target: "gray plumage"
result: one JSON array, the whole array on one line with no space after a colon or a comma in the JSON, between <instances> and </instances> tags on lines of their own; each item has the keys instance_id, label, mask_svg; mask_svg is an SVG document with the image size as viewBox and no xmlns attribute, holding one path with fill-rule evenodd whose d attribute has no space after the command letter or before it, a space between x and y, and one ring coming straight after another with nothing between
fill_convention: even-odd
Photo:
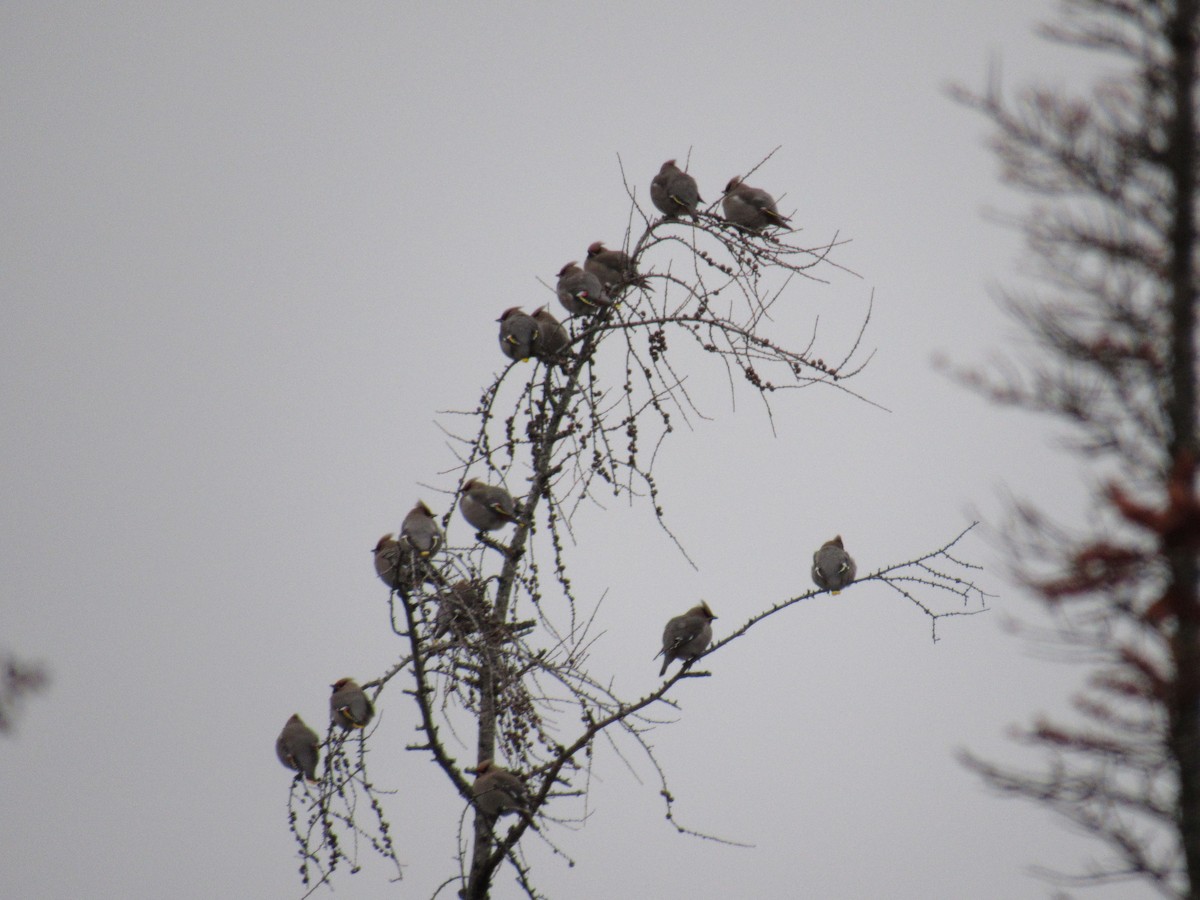
<instances>
[{"instance_id":1,"label":"gray plumage","mask_svg":"<svg viewBox=\"0 0 1200 900\"><path fill-rule=\"evenodd\" d=\"M540 332L536 347L539 357L543 359L553 359L562 353L569 344L570 338L566 329L543 305L534 312L532 317L536 322Z\"/></svg>"},{"instance_id":2,"label":"gray plumage","mask_svg":"<svg viewBox=\"0 0 1200 900\"><path fill-rule=\"evenodd\" d=\"M516 521L515 501L504 488L486 484L475 479L471 479L463 485L463 490L459 504L460 511L467 522L480 531L495 530Z\"/></svg>"},{"instance_id":3,"label":"gray plumage","mask_svg":"<svg viewBox=\"0 0 1200 900\"><path fill-rule=\"evenodd\" d=\"M374 549L374 564L377 575L389 588L394 589L411 586L411 573L410 568L403 559L400 545L394 538L392 532L381 537Z\"/></svg>"},{"instance_id":4,"label":"gray plumage","mask_svg":"<svg viewBox=\"0 0 1200 900\"><path fill-rule=\"evenodd\" d=\"M611 306L612 302L605 293L603 286L597 276L580 268L576 262L572 261L559 270L556 290L559 301L572 315L594 315Z\"/></svg>"},{"instance_id":5,"label":"gray plumage","mask_svg":"<svg viewBox=\"0 0 1200 900\"><path fill-rule=\"evenodd\" d=\"M364 728L370 722L374 715L373 705L362 689L352 678L342 678L331 685L332 691L330 702L331 719L333 723L347 730Z\"/></svg>"},{"instance_id":6,"label":"gray plumage","mask_svg":"<svg viewBox=\"0 0 1200 900\"><path fill-rule=\"evenodd\" d=\"M476 767L477 776L473 784L473 794L477 806L484 815L490 818L495 818L508 813L519 813L532 823L529 798L524 782L518 776L495 764L490 760L485 760Z\"/></svg>"},{"instance_id":7,"label":"gray plumage","mask_svg":"<svg viewBox=\"0 0 1200 900\"><path fill-rule=\"evenodd\" d=\"M619 288L629 285L640 285L645 282L638 274L632 259L627 253L621 250L608 250L602 242L598 241L589 245L583 268L594 275L599 279L606 291L612 288Z\"/></svg>"},{"instance_id":8,"label":"gray plumage","mask_svg":"<svg viewBox=\"0 0 1200 900\"><path fill-rule=\"evenodd\" d=\"M663 632L663 648L658 655L665 656L660 672L660 677L664 675L672 660L679 659L685 660L685 666L706 650L712 639L712 630L711 623L716 617L706 603L701 604L669 620Z\"/></svg>"},{"instance_id":9,"label":"gray plumage","mask_svg":"<svg viewBox=\"0 0 1200 900\"><path fill-rule=\"evenodd\" d=\"M684 213L694 215L698 203L702 202L695 179L678 168L674 159L665 162L661 167L659 172L652 180L650 187L650 196L654 205L668 217L675 217Z\"/></svg>"},{"instance_id":10,"label":"gray plumage","mask_svg":"<svg viewBox=\"0 0 1200 900\"><path fill-rule=\"evenodd\" d=\"M418 582L436 583L435 577L428 567L420 566L418 572L414 566L416 558L409 544L397 541L391 532L381 537L373 550L374 563L376 574L390 589L403 591L414 588Z\"/></svg>"},{"instance_id":11,"label":"gray plumage","mask_svg":"<svg viewBox=\"0 0 1200 900\"><path fill-rule=\"evenodd\" d=\"M854 581L856 574L856 565L853 559L844 549L842 538L838 535L821 546L814 554L811 574L814 582L819 588L828 590L837 595L841 590Z\"/></svg>"},{"instance_id":12,"label":"gray plumage","mask_svg":"<svg viewBox=\"0 0 1200 900\"><path fill-rule=\"evenodd\" d=\"M438 550L442 542L442 534L430 509L423 502L419 501L406 515L403 521L399 541L400 545L425 559Z\"/></svg>"},{"instance_id":13,"label":"gray plumage","mask_svg":"<svg viewBox=\"0 0 1200 900\"><path fill-rule=\"evenodd\" d=\"M305 724L298 714L294 714L288 720L277 738L276 751L280 762L287 768L302 774L311 782L317 782L316 769L319 759L320 737Z\"/></svg>"},{"instance_id":14,"label":"gray plumage","mask_svg":"<svg viewBox=\"0 0 1200 900\"><path fill-rule=\"evenodd\" d=\"M738 227L755 232L760 232L768 226L788 227L790 220L778 212L775 201L767 192L744 184L736 175L726 186L722 203L725 219Z\"/></svg>"},{"instance_id":15,"label":"gray plumage","mask_svg":"<svg viewBox=\"0 0 1200 900\"><path fill-rule=\"evenodd\" d=\"M471 634L481 630L486 620L488 611L482 588L478 582L462 580L455 583L436 596L438 604L432 639L436 640L449 632L456 639L461 640Z\"/></svg>"},{"instance_id":16,"label":"gray plumage","mask_svg":"<svg viewBox=\"0 0 1200 900\"><path fill-rule=\"evenodd\" d=\"M504 311L497 321L500 323L499 342L502 352L510 359L516 361L526 360L535 354L540 335L540 329L533 317L523 312L520 307L513 307Z\"/></svg>"}]
</instances>

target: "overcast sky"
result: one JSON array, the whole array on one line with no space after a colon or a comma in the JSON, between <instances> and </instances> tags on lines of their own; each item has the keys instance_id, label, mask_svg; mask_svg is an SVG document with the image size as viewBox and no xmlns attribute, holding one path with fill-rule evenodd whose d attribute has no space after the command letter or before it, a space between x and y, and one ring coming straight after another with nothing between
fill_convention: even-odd
<instances>
[{"instance_id":1,"label":"overcast sky","mask_svg":"<svg viewBox=\"0 0 1200 900\"><path fill-rule=\"evenodd\" d=\"M296 857L285 823L289 778L273 755L274 736L293 711L323 730L332 680L375 677L402 654L368 551L420 496L443 512L452 461L436 412L469 408L502 365L493 322L504 307L553 301L541 284L597 239L620 245L629 213L617 157L642 196L663 159L688 156L706 200L780 144L753 182L774 192L811 240L851 237L837 259L860 275L789 288L798 346L819 316L822 353L833 357L876 297L866 344L878 353L853 386L891 413L818 388L775 398L775 432L747 391L732 411L722 369L696 371L694 386L710 420L675 435L657 470L671 524L701 568L692 571L640 506L580 512L575 582L605 631L592 662L630 696L653 687L662 622L704 597L728 625L808 587L812 549L840 532L863 574L939 546L979 514L1001 523L1007 493L1035 497L1068 520L1080 517L1080 486L1043 422L991 408L934 371L934 354L973 364L1014 343L988 287L1022 270L1020 236L988 222L986 208L1021 208L998 184L984 120L946 99L949 82L981 87L995 64L1008 84L1076 79L1088 63L1032 36L1048 2L635 3L486 5L390 3L72 4L13 0L0 9L0 285L5 313L0 331L0 647L46 663L54 683L26 706L16 736L0 740L0 897L300 897ZM982 533L964 546L996 596L987 615L945 622L934 645L927 618L877 583L801 604L710 659L713 678L679 686L680 720L653 735L686 825L754 846L746 850L680 837L664 820L652 772L643 763L639 781L602 749L586 828L556 835L575 867L525 837L537 884L553 898L968 898L1049 897L1030 863L1077 867L1094 851L1040 808L994 797L953 759L958 748L1033 763L1005 737L1010 724L1062 706L1080 673L1033 659L1004 624L1034 615ZM398 689L384 696L372 760L406 869L402 886L376 858L335 882L338 897L427 897L454 869L454 832L464 805L421 756L404 752L415 717ZM505 871L494 896L518 896ZM1129 885L1093 897L1139 897Z\"/></svg>"}]
</instances>

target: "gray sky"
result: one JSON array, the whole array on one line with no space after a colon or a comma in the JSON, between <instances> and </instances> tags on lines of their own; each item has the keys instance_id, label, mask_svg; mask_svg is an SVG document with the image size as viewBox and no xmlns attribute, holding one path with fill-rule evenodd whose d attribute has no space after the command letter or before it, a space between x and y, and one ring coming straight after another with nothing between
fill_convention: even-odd
<instances>
[{"instance_id":1,"label":"gray sky","mask_svg":"<svg viewBox=\"0 0 1200 900\"><path fill-rule=\"evenodd\" d=\"M823 353L833 358L876 293L868 344L879 352L853 386L892 413L816 389L776 398L776 436L748 391L733 415L723 374L710 364L694 381L710 420L675 436L657 471L672 524L701 569L693 573L639 507L580 513L577 582L606 633L592 658L630 696L653 686L661 623L704 596L728 625L808 587L811 550L839 531L865 573L942 544L979 512L999 522L1006 488L1077 519L1081 488L1041 422L990 408L933 371L933 354L982 361L1012 334L986 289L1020 269L1020 237L985 221L985 207L1020 208L998 185L983 121L944 97L949 81L981 87L994 60L1010 84L1077 77L1082 61L1031 36L1048 3L848 2L838 3L647 4L470 6L387 3L7 4L0 14L1 283L0 430L0 646L49 664L53 688L27 705L16 739L0 740L0 897L292 897L301 895L284 813L290 778L274 758L273 739L292 711L323 727L333 679L375 677L402 653L367 551L421 495L441 513L451 460L435 412L469 408L501 364L493 321L504 307L553 301L541 284L596 239L619 245L629 215L616 155L641 194L664 158L688 156L706 200L778 145L783 147L756 176L813 240L852 237L837 259L862 276L791 287L796 345L820 316ZM1032 762L1004 738L1009 724L1062 706L1078 673L1033 660L1003 624L1034 615L981 535L967 544L997 598L989 615L946 622L935 646L925 617L875 583L800 605L711 659L714 677L680 686L681 719L653 736L686 825L754 845L742 850L680 837L665 823L651 770L639 762L643 785L602 749L586 828L558 835L575 868L526 837L538 884L553 897L1007 898L1049 896L1027 864L1078 865L1092 850L1039 808L996 798L953 760L956 748ZM427 896L453 869L454 833L463 805L421 756L403 752L415 719L396 690L385 696L372 759L406 870L401 886L365 851L363 872L336 880L339 897ZM1092 897L1138 897L1128 885ZM517 896L505 872L495 896Z\"/></svg>"}]
</instances>

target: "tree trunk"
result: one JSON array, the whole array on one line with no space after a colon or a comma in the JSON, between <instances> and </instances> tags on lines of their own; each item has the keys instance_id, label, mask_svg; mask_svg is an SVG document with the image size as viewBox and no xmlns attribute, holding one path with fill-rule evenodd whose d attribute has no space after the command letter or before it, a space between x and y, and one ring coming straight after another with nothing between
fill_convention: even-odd
<instances>
[{"instance_id":1,"label":"tree trunk","mask_svg":"<svg viewBox=\"0 0 1200 900\"><path fill-rule=\"evenodd\" d=\"M1197 445L1196 424L1195 281L1194 260L1196 233L1195 210L1197 147L1194 116L1198 15L1198 0L1179 0L1168 33L1173 58L1170 71L1175 107L1168 139L1167 159L1173 187L1170 274L1171 355L1169 420L1171 425L1170 468L1164 475L1168 485L1168 504L1174 505L1173 496L1186 497L1189 508L1194 504ZM1162 534L1163 550L1170 568L1168 591L1178 611L1178 628L1173 647L1177 690L1171 707L1171 750L1179 770L1179 826L1188 879L1187 897L1200 900L1200 642L1200 607L1197 596L1197 542L1189 526Z\"/></svg>"}]
</instances>

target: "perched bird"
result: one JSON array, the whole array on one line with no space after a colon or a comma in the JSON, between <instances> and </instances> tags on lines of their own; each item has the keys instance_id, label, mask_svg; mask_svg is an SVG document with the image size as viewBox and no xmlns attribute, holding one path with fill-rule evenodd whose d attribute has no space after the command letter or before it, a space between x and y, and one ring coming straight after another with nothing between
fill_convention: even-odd
<instances>
[{"instance_id":1,"label":"perched bird","mask_svg":"<svg viewBox=\"0 0 1200 900\"><path fill-rule=\"evenodd\" d=\"M311 782L318 781L315 771L318 763L320 740L319 736L305 724L298 714L293 714L287 721L277 739L276 750L278 758L285 767L302 774Z\"/></svg>"},{"instance_id":2,"label":"perched bird","mask_svg":"<svg viewBox=\"0 0 1200 900\"><path fill-rule=\"evenodd\" d=\"M497 321L500 323L499 340L501 351L510 359L516 361L525 360L534 355L540 336L540 329L533 317L523 312L520 307L513 307L504 311Z\"/></svg>"},{"instance_id":3,"label":"perched bird","mask_svg":"<svg viewBox=\"0 0 1200 900\"><path fill-rule=\"evenodd\" d=\"M728 183L725 189L722 204L726 220L739 227L754 232L760 232L768 226L786 227L791 220L778 213L774 199L765 191L745 185L740 178L735 176Z\"/></svg>"},{"instance_id":4,"label":"perched bird","mask_svg":"<svg viewBox=\"0 0 1200 900\"><path fill-rule=\"evenodd\" d=\"M352 678L342 678L331 685L332 693L330 700L331 719L333 723L347 730L364 728L374 716L374 707L362 689Z\"/></svg>"},{"instance_id":5,"label":"perched bird","mask_svg":"<svg viewBox=\"0 0 1200 900\"><path fill-rule=\"evenodd\" d=\"M576 262L572 261L559 270L556 291L561 304L573 315L594 315L611 306L612 302L605 293L603 286L597 276L581 269Z\"/></svg>"},{"instance_id":6,"label":"perched bird","mask_svg":"<svg viewBox=\"0 0 1200 900\"><path fill-rule=\"evenodd\" d=\"M516 521L515 501L504 488L486 484L475 479L471 479L463 485L463 490L459 504L460 511L467 522L480 531L496 530Z\"/></svg>"},{"instance_id":7,"label":"perched bird","mask_svg":"<svg viewBox=\"0 0 1200 900\"><path fill-rule=\"evenodd\" d=\"M398 543L403 547L414 552L423 558L427 558L438 550L442 542L442 534L430 509L423 502L419 501L406 515L403 521Z\"/></svg>"},{"instance_id":8,"label":"perched bird","mask_svg":"<svg viewBox=\"0 0 1200 900\"><path fill-rule=\"evenodd\" d=\"M658 655L664 655L664 660L660 673L660 677L665 674L670 663L676 659L684 659L686 665L706 650L712 639L712 631L711 622L717 618L705 602L684 613L669 620L663 632L663 648Z\"/></svg>"},{"instance_id":9,"label":"perched bird","mask_svg":"<svg viewBox=\"0 0 1200 900\"><path fill-rule=\"evenodd\" d=\"M643 285L644 281L638 273L631 257L623 250L608 250L601 241L597 241L588 246L584 269L597 277L605 289L618 288L627 285Z\"/></svg>"},{"instance_id":10,"label":"perched bird","mask_svg":"<svg viewBox=\"0 0 1200 900\"><path fill-rule=\"evenodd\" d=\"M650 196L654 205L669 218L674 218L683 212L694 216L698 203L705 201L699 196L696 180L676 166L676 161L672 159L665 162L652 180L650 187Z\"/></svg>"},{"instance_id":11,"label":"perched bird","mask_svg":"<svg viewBox=\"0 0 1200 900\"><path fill-rule=\"evenodd\" d=\"M489 759L482 762L475 769L476 777L473 784L473 793L477 807L486 817L495 818L511 812L519 813L532 825L532 818L529 806L529 797L524 783L518 776L499 766Z\"/></svg>"},{"instance_id":12,"label":"perched bird","mask_svg":"<svg viewBox=\"0 0 1200 900\"><path fill-rule=\"evenodd\" d=\"M412 575L409 564L405 560L401 550L401 546L394 538L392 533L386 533L378 542L373 551L375 568L378 577L392 590L412 585Z\"/></svg>"},{"instance_id":13,"label":"perched bird","mask_svg":"<svg viewBox=\"0 0 1200 900\"><path fill-rule=\"evenodd\" d=\"M475 581L459 580L437 595L438 606L432 637L434 641L449 632L457 639L461 639L481 629L487 617L487 607L483 592L479 583Z\"/></svg>"},{"instance_id":14,"label":"perched bird","mask_svg":"<svg viewBox=\"0 0 1200 900\"><path fill-rule=\"evenodd\" d=\"M556 357L564 351L570 340L567 330L543 305L535 311L532 317L537 323L540 333L536 345L537 354L544 359Z\"/></svg>"},{"instance_id":15,"label":"perched bird","mask_svg":"<svg viewBox=\"0 0 1200 900\"><path fill-rule=\"evenodd\" d=\"M814 553L811 574L814 582L819 588L829 590L835 595L855 580L856 573L856 565L853 559L844 549L842 538L839 535L825 543Z\"/></svg>"}]
</instances>

